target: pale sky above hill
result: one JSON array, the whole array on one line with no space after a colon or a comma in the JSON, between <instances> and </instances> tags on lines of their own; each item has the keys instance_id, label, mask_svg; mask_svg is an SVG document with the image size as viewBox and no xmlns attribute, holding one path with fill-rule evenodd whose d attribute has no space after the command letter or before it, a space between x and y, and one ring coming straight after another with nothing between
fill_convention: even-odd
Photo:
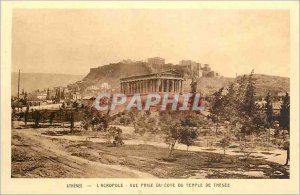
<instances>
[{"instance_id":1,"label":"pale sky above hill","mask_svg":"<svg viewBox=\"0 0 300 195\"><path fill-rule=\"evenodd\" d=\"M208 63L215 70L226 76L234 77L236 73L240 74L249 73L255 68L255 73L283 76L288 77L290 69L289 50L290 43L289 34L290 24L288 11L282 10L182 10L178 9L168 10L161 9L121 10L105 9L83 10L60 10L56 9L34 10L19 9L13 11L12 46L12 71L32 72L57 73L84 75L88 73L90 68L120 61L124 59L143 60L149 57L159 56L165 58L167 63L176 63L183 59L190 59L202 63Z\"/></svg>"}]
</instances>

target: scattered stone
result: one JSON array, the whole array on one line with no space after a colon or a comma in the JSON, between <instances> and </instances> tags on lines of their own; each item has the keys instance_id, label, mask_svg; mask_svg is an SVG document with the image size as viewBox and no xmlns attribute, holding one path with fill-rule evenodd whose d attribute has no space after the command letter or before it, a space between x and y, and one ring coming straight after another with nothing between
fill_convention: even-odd
<instances>
[{"instance_id":1,"label":"scattered stone","mask_svg":"<svg viewBox=\"0 0 300 195\"><path fill-rule=\"evenodd\" d=\"M279 171L275 171L274 174L274 175L278 175L276 176L281 175L285 175L283 173Z\"/></svg>"}]
</instances>

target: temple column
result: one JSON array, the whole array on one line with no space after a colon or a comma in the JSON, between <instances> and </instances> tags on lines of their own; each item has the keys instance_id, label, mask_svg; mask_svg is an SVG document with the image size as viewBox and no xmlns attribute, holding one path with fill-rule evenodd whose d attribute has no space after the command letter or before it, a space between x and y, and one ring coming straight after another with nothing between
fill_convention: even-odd
<instances>
[{"instance_id":1,"label":"temple column","mask_svg":"<svg viewBox=\"0 0 300 195\"><path fill-rule=\"evenodd\" d=\"M160 79L159 87L159 91L162 92L164 89L164 80Z\"/></svg>"},{"instance_id":2,"label":"temple column","mask_svg":"<svg viewBox=\"0 0 300 195\"><path fill-rule=\"evenodd\" d=\"M147 93L148 91L148 80L144 80L144 92Z\"/></svg>"},{"instance_id":3,"label":"temple column","mask_svg":"<svg viewBox=\"0 0 300 195\"><path fill-rule=\"evenodd\" d=\"M155 92L155 85L154 87L155 84L153 79L151 79L151 92Z\"/></svg>"},{"instance_id":4,"label":"temple column","mask_svg":"<svg viewBox=\"0 0 300 195\"><path fill-rule=\"evenodd\" d=\"M142 81L139 81L139 93L142 93Z\"/></svg>"},{"instance_id":5,"label":"temple column","mask_svg":"<svg viewBox=\"0 0 300 195\"><path fill-rule=\"evenodd\" d=\"M137 83L138 82L134 81L134 93L138 92L137 91Z\"/></svg>"},{"instance_id":6,"label":"temple column","mask_svg":"<svg viewBox=\"0 0 300 195\"><path fill-rule=\"evenodd\" d=\"M182 92L182 88L183 82L181 79L180 84L180 92Z\"/></svg>"},{"instance_id":7,"label":"temple column","mask_svg":"<svg viewBox=\"0 0 300 195\"><path fill-rule=\"evenodd\" d=\"M132 85L132 94L136 93L135 92L135 82L133 80Z\"/></svg>"},{"instance_id":8,"label":"temple column","mask_svg":"<svg viewBox=\"0 0 300 195\"><path fill-rule=\"evenodd\" d=\"M150 81L148 80L146 80L147 88L147 92L150 92Z\"/></svg>"},{"instance_id":9,"label":"temple column","mask_svg":"<svg viewBox=\"0 0 300 195\"><path fill-rule=\"evenodd\" d=\"M131 82L131 94L135 93L134 92L134 82Z\"/></svg>"},{"instance_id":10,"label":"temple column","mask_svg":"<svg viewBox=\"0 0 300 195\"><path fill-rule=\"evenodd\" d=\"M173 80L173 87L175 94L176 92L176 80Z\"/></svg>"},{"instance_id":11,"label":"temple column","mask_svg":"<svg viewBox=\"0 0 300 195\"><path fill-rule=\"evenodd\" d=\"M170 88L169 80L168 78L166 81L166 92L169 92L169 86Z\"/></svg>"},{"instance_id":12,"label":"temple column","mask_svg":"<svg viewBox=\"0 0 300 195\"><path fill-rule=\"evenodd\" d=\"M155 92L155 80L152 80L152 85L151 83L152 87L152 92Z\"/></svg>"},{"instance_id":13,"label":"temple column","mask_svg":"<svg viewBox=\"0 0 300 195\"><path fill-rule=\"evenodd\" d=\"M147 85L146 80L143 80L143 84L144 88L143 86L143 92L146 93L147 91Z\"/></svg>"}]
</instances>

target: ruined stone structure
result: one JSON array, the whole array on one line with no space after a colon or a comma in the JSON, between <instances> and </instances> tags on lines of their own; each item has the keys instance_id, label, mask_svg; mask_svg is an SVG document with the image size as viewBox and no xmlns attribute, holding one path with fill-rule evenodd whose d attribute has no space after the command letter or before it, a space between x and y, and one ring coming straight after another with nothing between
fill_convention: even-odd
<instances>
[{"instance_id":1,"label":"ruined stone structure","mask_svg":"<svg viewBox=\"0 0 300 195\"><path fill-rule=\"evenodd\" d=\"M164 71L162 72L145 75L141 75L128 77L120 79L121 83L121 93L128 94L140 93L161 92L173 92L175 93L182 92L182 89L183 77L179 72L172 70L167 70L169 71Z\"/></svg>"}]
</instances>

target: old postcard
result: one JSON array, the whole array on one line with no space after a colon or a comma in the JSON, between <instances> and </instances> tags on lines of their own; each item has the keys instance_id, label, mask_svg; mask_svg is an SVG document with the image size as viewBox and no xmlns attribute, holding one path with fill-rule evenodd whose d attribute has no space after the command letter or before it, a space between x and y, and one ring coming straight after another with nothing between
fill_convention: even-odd
<instances>
[{"instance_id":1,"label":"old postcard","mask_svg":"<svg viewBox=\"0 0 300 195\"><path fill-rule=\"evenodd\" d=\"M153 2L146 1L112 2L96 1L92 2L74 1L62 2L24 1L2 1L1 7L1 194L299 194L299 1L231 2L221 1Z\"/></svg>"}]
</instances>

